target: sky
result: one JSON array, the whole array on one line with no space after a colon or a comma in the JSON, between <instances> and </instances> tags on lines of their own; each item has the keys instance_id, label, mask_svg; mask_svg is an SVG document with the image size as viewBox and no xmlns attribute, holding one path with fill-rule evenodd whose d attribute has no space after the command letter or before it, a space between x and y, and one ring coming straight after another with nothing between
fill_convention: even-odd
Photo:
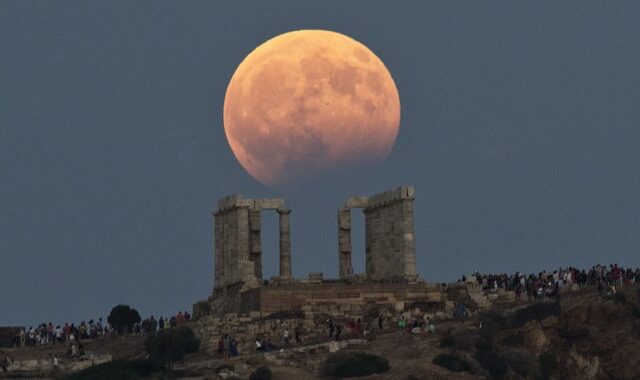
<instances>
[{"instance_id":1,"label":"sky","mask_svg":"<svg viewBox=\"0 0 640 380\"><path fill-rule=\"evenodd\" d=\"M144 315L169 315L211 295L213 284L213 212L218 199L235 192L254 198L283 197L291 210L293 275L304 279L310 272L323 272L326 279L338 276L337 210L350 195L370 195L401 185L415 185L415 231L417 270L427 282L450 282L469 272L535 272L571 265L583 268L602 262L640 267L640 2L519 2L417 1L272 1L163 2L127 1L0 1L0 322L0 326L72 322L107 316L114 304L130 304ZM345 34L368 46L385 64L396 82L401 102L400 130L394 149L384 163L354 168L275 191L250 178L230 151L222 124L224 95L231 76L242 59L265 40L298 29L327 29ZM263 261L265 278L278 274L277 214L263 213ZM353 211L354 271L364 272L364 215Z\"/></svg>"}]
</instances>

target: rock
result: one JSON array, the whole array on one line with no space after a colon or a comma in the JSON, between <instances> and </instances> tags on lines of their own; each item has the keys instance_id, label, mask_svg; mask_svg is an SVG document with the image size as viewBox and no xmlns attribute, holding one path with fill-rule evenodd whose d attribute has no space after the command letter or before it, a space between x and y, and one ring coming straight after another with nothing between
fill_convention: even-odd
<instances>
[{"instance_id":1,"label":"rock","mask_svg":"<svg viewBox=\"0 0 640 380\"><path fill-rule=\"evenodd\" d=\"M348 339L347 342L349 346L364 346L368 345L369 342L365 339Z\"/></svg>"},{"instance_id":2,"label":"rock","mask_svg":"<svg viewBox=\"0 0 640 380\"><path fill-rule=\"evenodd\" d=\"M236 373L230 370L231 369L223 368L218 374L218 378L224 380L231 380L240 379L240 376Z\"/></svg>"}]
</instances>

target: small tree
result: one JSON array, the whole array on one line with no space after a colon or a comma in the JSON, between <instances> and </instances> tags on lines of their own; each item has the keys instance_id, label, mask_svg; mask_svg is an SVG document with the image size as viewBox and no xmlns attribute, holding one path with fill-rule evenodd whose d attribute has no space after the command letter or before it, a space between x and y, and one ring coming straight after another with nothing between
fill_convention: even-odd
<instances>
[{"instance_id":1,"label":"small tree","mask_svg":"<svg viewBox=\"0 0 640 380\"><path fill-rule=\"evenodd\" d=\"M127 305L116 305L111 311L107 319L107 320L115 330L119 333L125 333L131 331L135 323L139 323L141 319L140 315L136 309L132 309Z\"/></svg>"},{"instance_id":2,"label":"small tree","mask_svg":"<svg viewBox=\"0 0 640 380\"><path fill-rule=\"evenodd\" d=\"M195 336L193 332L188 326L181 327L164 330L148 335L145 341L145 350L148 354L150 359L162 366L166 375L171 376L175 363L182 361L187 353L191 353L196 352L199 348L200 342Z\"/></svg>"},{"instance_id":3,"label":"small tree","mask_svg":"<svg viewBox=\"0 0 640 380\"><path fill-rule=\"evenodd\" d=\"M271 380L273 375L271 369L267 367L263 366L256 368L256 370L252 373L251 374L249 380Z\"/></svg>"}]
</instances>

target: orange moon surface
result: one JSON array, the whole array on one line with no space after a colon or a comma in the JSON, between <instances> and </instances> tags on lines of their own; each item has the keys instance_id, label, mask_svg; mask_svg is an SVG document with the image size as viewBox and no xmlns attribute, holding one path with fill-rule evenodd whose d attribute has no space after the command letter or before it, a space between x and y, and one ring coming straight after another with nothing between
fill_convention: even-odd
<instances>
[{"instance_id":1,"label":"orange moon surface","mask_svg":"<svg viewBox=\"0 0 640 380\"><path fill-rule=\"evenodd\" d=\"M282 34L261 44L243 60L234 73L228 86L224 103L224 123L225 133L234 155L251 176L266 185L276 187L350 166L366 163L383 161L392 150L399 130L400 116L400 100L394 81L382 61L368 48L354 39L339 33L322 30L301 30Z\"/></svg>"}]
</instances>

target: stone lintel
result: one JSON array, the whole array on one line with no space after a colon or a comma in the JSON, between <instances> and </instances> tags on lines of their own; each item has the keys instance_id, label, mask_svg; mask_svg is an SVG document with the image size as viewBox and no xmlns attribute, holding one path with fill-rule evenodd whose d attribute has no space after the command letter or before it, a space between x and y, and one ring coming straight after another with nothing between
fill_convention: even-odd
<instances>
[{"instance_id":1,"label":"stone lintel","mask_svg":"<svg viewBox=\"0 0 640 380\"><path fill-rule=\"evenodd\" d=\"M384 206L388 204L404 200L411 200L415 199L413 186L401 186L401 187L381 193L375 195L370 198L367 208L374 208Z\"/></svg>"},{"instance_id":2,"label":"stone lintel","mask_svg":"<svg viewBox=\"0 0 640 380\"><path fill-rule=\"evenodd\" d=\"M253 200L253 204L252 207L254 210L273 209L277 210L278 209L284 208L284 198L272 198L270 199L257 199Z\"/></svg>"},{"instance_id":3,"label":"stone lintel","mask_svg":"<svg viewBox=\"0 0 640 380\"><path fill-rule=\"evenodd\" d=\"M241 194L234 194L221 199L220 199L217 204L219 212L238 207L251 207L253 202L248 199L243 199Z\"/></svg>"},{"instance_id":4,"label":"stone lintel","mask_svg":"<svg viewBox=\"0 0 640 380\"><path fill-rule=\"evenodd\" d=\"M345 208L364 208L368 207L369 203L369 197L363 196L354 196L348 198L345 203Z\"/></svg>"}]
</instances>

